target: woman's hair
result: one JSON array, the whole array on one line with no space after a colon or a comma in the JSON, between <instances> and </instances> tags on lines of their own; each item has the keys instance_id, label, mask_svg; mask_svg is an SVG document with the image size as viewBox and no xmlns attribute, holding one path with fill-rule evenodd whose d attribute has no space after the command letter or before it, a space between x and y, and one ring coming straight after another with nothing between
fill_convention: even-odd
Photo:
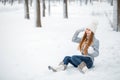
<instances>
[{"instance_id":1,"label":"woman's hair","mask_svg":"<svg viewBox=\"0 0 120 80\"><path fill-rule=\"evenodd\" d=\"M94 34L95 33L91 32L88 42L85 47L83 53L85 55L87 55L89 46L91 45L93 41ZM81 52L82 51L82 47L83 43L87 40L87 36L86 32L85 32L82 39L79 44L78 48Z\"/></svg>"}]
</instances>

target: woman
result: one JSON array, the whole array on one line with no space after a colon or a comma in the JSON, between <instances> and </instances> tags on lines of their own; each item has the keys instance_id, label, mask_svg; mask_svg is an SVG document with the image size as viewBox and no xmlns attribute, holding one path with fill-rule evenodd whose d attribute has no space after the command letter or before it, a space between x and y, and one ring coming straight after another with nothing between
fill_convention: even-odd
<instances>
[{"instance_id":1,"label":"woman","mask_svg":"<svg viewBox=\"0 0 120 80\"><path fill-rule=\"evenodd\" d=\"M87 27L85 28L87 29L81 29L76 31L72 39L73 42L79 43L78 48L78 49L81 53L83 55L76 55L70 56L66 56L60 64L56 67L48 66L49 70L53 70L51 71L55 72L59 71L64 70L66 69L68 64L70 63L71 64L75 67L78 68L79 71L83 73L85 73L88 69L92 67L94 62L94 57L97 57L99 54L99 40L96 39L94 35L95 35L95 32L97 27L97 23L95 22L94 22ZM79 38L78 36L80 32L83 32L84 30L85 32L82 38Z\"/></svg>"}]
</instances>

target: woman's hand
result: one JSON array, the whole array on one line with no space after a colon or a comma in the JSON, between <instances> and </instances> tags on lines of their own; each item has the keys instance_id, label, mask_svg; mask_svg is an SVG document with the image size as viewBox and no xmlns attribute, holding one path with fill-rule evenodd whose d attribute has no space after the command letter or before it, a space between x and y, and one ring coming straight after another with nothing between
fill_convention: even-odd
<instances>
[{"instance_id":1,"label":"woman's hand","mask_svg":"<svg viewBox=\"0 0 120 80\"><path fill-rule=\"evenodd\" d=\"M89 55L90 54L94 53L94 51L93 47L89 47L88 50Z\"/></svg>"}]
</instances>

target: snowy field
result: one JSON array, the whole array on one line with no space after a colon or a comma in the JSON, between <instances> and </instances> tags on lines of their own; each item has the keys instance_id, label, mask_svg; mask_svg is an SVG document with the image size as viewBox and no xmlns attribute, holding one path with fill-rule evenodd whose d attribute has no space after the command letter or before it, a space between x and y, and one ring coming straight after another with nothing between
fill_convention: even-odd
<instances>
[{"instance_id":1,"label":"snowy field","mask_svg":"<svg viewBox=\"0 0 120 80\"><path fill-rule=\"evenodd\" d=\"M119 80L120 78L120 36L120 32L114 32L110 26L109 22L104 13L107 10L112 11L113 7L112 7L108 4L104 3L100 5L100 4L96 3L94 6L88 5L88 7L84 5L82 6L77 5L73 4L69 5L69 19L64 19L62 9L63 9L62 5L57 4L57 5L52 6L51 11L51 16L48 16L48 13L46 9L46 16L44 19L42 16L42 28L36 28L35 25L34 13L34 9L35 8L31 7L30 12L30 20L28 20L24 19L24 7L22 4L18 5L19 4L14 4L14 6L8 5L5 6L0 3L0 80L89 80ZM78 54L77 47L78 44L72 42L71 40L74 33L79 28L87 26L91 21L93 18L98 20L99 23L98 28L96 33L96 37L100 40L100 54L95 60L95 68L89 70L86 74L82 74L75 68L70 65L66 71L62 71L60 72L54 73L48 70L47 66L50 65L58 65L58 64L65 56L69 55Z\"/></svg>"}]
</instances>

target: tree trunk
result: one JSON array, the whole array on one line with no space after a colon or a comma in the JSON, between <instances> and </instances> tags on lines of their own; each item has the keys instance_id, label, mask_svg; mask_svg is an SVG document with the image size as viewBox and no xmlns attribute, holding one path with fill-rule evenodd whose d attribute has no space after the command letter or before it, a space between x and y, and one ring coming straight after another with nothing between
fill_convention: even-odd
<instances>
[{"instance_id":1,"label":"tree trunk","mask_svg":"<svg viewBox=\"0 0 120 80\"><path fill-rule=\"evenodd\" d=\"M48 0L48 12L50 17L51 12L49 11L51 11L50 0Z\"/></svg>"},{"instance_id":2,"label":"tree trunk","mask_svg":"<svg viewBox=\"0 0 120 80\"><path fill-rule=\"evenodd\" d=\"M111 0L111 6L113 6L113 0Z\"/></svg>"},{"instance_id":3,"label":"tree trunk","mask_svg":"<svg viewBox=\"0 0 120 80\"><path fill-rule=\"evenodd\" d=\"M68 11L67 6L68 8L67 4L67 0L64 0L63 4L64 8L64 12L63 15L64 13L64 18L68 18Z\"/></svg>"},{"instance_id":4,"label":"tree trunk","mask_svg":"<svg viewBox=\"0 0 120 80\"><path fill-rule=\"evenodd\" d=\"M33 0L30 0L30 6L32 6Z\"/></svg>"},{"instance_id":5,"label":"tree trunk","mask_svg":"<svg viewBox=\"0 0 120 80\"><path fill-rule=\"evenodd\" d=\"M46 7L45 4L45 0L42 0L43 4L43 17L45 17L45 11Z\"/></svg>"},{"instance_id":6,"label":"tree trunk","mask_svg":"<svg viewBox=\"0 0 120 80\"><path fill-rule=\"evenodd\" d=\"M117 18L118 22L117 20L118 26L117 31L120 31L120 0L117 0Z\"/></svg>"},{"instance_id":7,"label":"tree trunk","mask_svg":"<svg viewBox=\"0 0 120 80\"><path fill-rule=\"evenodd\" d=\"M80 4L82 7L82 0L80 0Z\"/></svg>"},{"instance_id":8,"label":"tree trunk","mask_svg":"<svg viewBox=\"0 0 120 80\"><path fill-rule=\"evenodd\" d=\"M29 16L29 9L28 0L25 0L25 4L24 2L25 8L25 18L27 19L31 18Z\"/></svg>"},{"instance_id":9,"label":"tree trunk","mask_svg":"<svg viewBox=\"0 0 120 80\"><path fill-rule=\"evenodd\" d=\"M93 0L90 0L90 4L94 5L93 4Z\"/></svg>"},{"instance_id":10,"label":"tree trunk","mask_svg":"<svg viewBox=\"0 0 120 80\"><path fill-rule=\"evenodd\" d=\"M88 4L88 0L86 0L85 2L86 6Z\"/></svg>"},{"instance_id":11,"label":"tree trunk","mask_svg":"<svg viewBox=\"0 0 120 80\"><path fill-rule=\"evenodd\" d=\"M4 3L5 6L7 1L8 0L4 0L3 4Z\"/></svg>"},{"instance_id":12,"label":"tree trunk","mask_svg":"<svg viewBox=\"0 0 120 80\"><path fill-rule=\"evenodd\" d=\"M22 3L24 1L22 0L18 0L18 4Z\"/></svg>"},{"instance_id":13,"label":"tree trunk","mask_svg":"<svg viewBox=\"0 0 120 80\"><path fill-rule=\"evenodd\" d=\"M113 30L116 31L120 31L120 8L119 10L120 6L120 1L118 0L114 0L113 2L114 6L113 11Z\"/></svg>"},{"instance_id":14,"label":"tree trunk","mask_svg":"<svg viewBox=\"0 0 120 80\"><path fill-rule=\"evenodd\" d=\"M60 1L62 0L59 0L59 5L60 3Z\"/></svg>"},{"instance_id":15,"label":"tree trunk","mask_svg":"<svg viewBox=\"0 0 120 80\"><path fill-rule=\"evenodd\" d=\"M40 0L36 0L36 5L35 3L36 7L36 26L38 27L42 27L41 22L41 17L40 4Z\"/></svg>"},{"instance_id":16,"label":"tree trunk","mask_svg":"<svg viewBox=\"0 0 120 80\"><path fill-rule=\"evenodd\" d=\"M11 0L11 5L13 5L14 0Z\"/></svg>"}]
</instances>

